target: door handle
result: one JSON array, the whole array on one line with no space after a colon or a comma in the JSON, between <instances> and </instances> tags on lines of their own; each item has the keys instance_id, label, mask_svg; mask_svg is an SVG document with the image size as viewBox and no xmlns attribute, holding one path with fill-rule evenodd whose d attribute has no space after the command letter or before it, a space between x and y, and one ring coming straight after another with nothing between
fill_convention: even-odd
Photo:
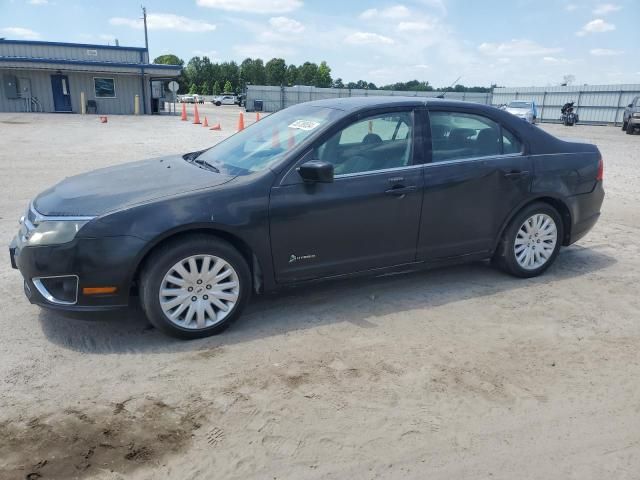
<instances>
[{"instance_id":1,"label":"door handle","mask_svg":"<svg viewBox=\"0 0 640 480\"><path fill-rule=\"evenodd\" d=\"M509 178L520 178L529 176L529 171L525 171L513 170L512 171L506 172L504 173L504 177Z\"/></svg>"},{"instance_id":2,"label":"door handle","mask_svg":"<svg viewBox=\"0 0 640 480\"><path fill-rule=\"evenodd\" d=\"M406 194L417 190L417 186L407 186L397 185L387 190L386 189L385 194L391 195L399 197L404 197Z\"/></svg>"}]
</instances>

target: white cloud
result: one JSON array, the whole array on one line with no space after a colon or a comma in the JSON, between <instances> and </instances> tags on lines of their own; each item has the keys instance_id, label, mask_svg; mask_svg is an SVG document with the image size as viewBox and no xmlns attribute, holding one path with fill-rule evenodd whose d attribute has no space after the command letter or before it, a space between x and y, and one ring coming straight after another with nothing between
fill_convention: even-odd
<instances>
[{"instance_id":1,"label":"white cloud","mask_svg":"<svg viewBox=\"0 0 640 480\"><path fill-rule=\"evenodd\" d=\"M365 19L383 18L390 19L396 19L408 17L410 13L409 9L403 5L395 5L390 7L382 9L374 8L368 9L364 11L360 14L360 18Z\"/></svg>"},{"instance_id":2,"label":"white cloud","mask_svg":"<svg viewBox=\"0 0 640 480\"><path fill-rule=\"evenodd\" d=\"M262 14L269 13L285 13L300 8L303 4L302 0L197 0L196 2L199 6L219 9L228 11L252 13Z\"/></svg>"},{"instance_id":3,"label":"white cloud","mask_svg":"<svg viewBox=\"0 0 640 480\"><path fill-rule=\"evenodd\" d=\"M356 32L349 35L345 38L345 42L354 45L367 45L371 44L388 45L394 44L394 40L388 37L374 33L368 32Z\"/></svg>"},{"instance_id":4,"label":"white cloud","mask_svg":"<svg viewBox=\"0 0 640 480\"><path fill-rule=\"evenodd\" d=\"M48 0L29 0L29 2L28 3L32 5L46 5L49 3Z\"/></svg>"},{"instance_id":5,"label":"white cloud","mask_svg":"<svg viewBox=\"0 0 640 480\"><path fill-rule=\"evenodd\" d=\"M527 40L514 39L508 42L498 43L482 43L478 48L479 51L485 55L503 57L517 57L540 56L546 56L561 51L561 48L549 47L545 47L540 45L535 42Z\"/></svg>"},{"instance_id":6,"label":"white cloud","mask_svg":"<svg viewBox=\"0 0 640 480\"><path fill-rule=\"evenodd\" d=\"M246 58L262 58L265 62L272 58L284 58L295 54L295 51L291 47L280 45L272 45L261 43L254 44L247 44L237 45L233 47L234 52L241 57Z\"/></svg>"},{"instance_id":7,"label":"white cloud","mask_svg":"<svg viewBox=\"0 0 640 480\"><path fill-rule=\"evenodd\" d=\"M417 69L429 69L430 67L429 65L425 64L417 64L413 66L413 67Z\"/></svg>"},{"instance_id":8,"label":"white cloud","mask_svg":"<svg viewBox=\"0 0 640 480\"><path fill-rule=\"evenodd\" d=\"M276 30L283 33L301 33L305 28L303 24L293 19L286 17L281 16L279 17L273 17L269 19L269 24Z\"/></svg>"},{"instance_id":9,"label":"white cloud","mask_svg":"<svg viewBox=\"0 0 640 480\"><path fill-rule=\"evenodd\" d=\"M445 15L446 15L447 12L444 0L419 0L422 4L428 7L439 11L440 14Z\"/></svg>"},{"instance_id":10,"label":"white cloud","mask_svg":"<svg viewBox=\"0 0 640 480\"><path fill-rule=\"evenodd\" d=\"M208 57L211 62L220 62L223 60L218 57L218 52L215 50L204 51L202 50L195 50L191 53L196 56L203 57Z\"/></svg>"},{"instance_id":11,"label":"white cloud","mask_svg":"<svg viewBox=\"0 0 640 480\"><path fill-rule=\"evenodd\" d=\"M576 10L579 8L578 5L574 4L568 4L565 6L565 10L569 12L571 12Z\"/></svg>"},{"instance_id":12,"label":"white cloud","mask_svg":"<svg viewBox=\"0 0 640 480\"><path fill-rule=\"evenodd\" d=\"M590 50L590 54L594 56L613 56L622 55L624 52L620 50L607 49L603 48L598 48Z\"/></svg>"},{"instance_id":13,"label":"white cloud","mask_svg":"<svg viewBox=\"0 0 640 480\"><path fill-rule=\"evenodd\" d=\"M618 5L607 3L603 4L601 4L596 7L593 11L594 14L599 16L604 15L621 10L622 7Z\"/></svg>"},{"instance_id":14,"label":"white cloud","mask_svg":"<svg viewBox=\"0 0 640 480\"><path fill-rule=\"evenodd\" d=\"M0 33L5 36L10 37L15 37L20 39L31 40L36 40L41 38L40 34L30 29L19 27L6 27L0 29Z\"/></svg>"},{"instance_id":15,"label":"white cloud","mask_svg":"<svg viewBox=\"0 0 640 480\"><path fill-rule=\"evenodd\" d=\"M615 25L608 23L602 19L596 19L591 21L584 25L582 29L576 34L579 36L583 36L592 33L602 33L616 29Z\"/></svg>"},{"instance_id":16,"label":"white cloud","mask_svg":"<svg viewBox=\"0 0 640 480\"><path fill-rule=\"evenodd\" d=\"M425 31L433 29L434 25L430 22L422 21L409 21L407 22L400 22L397 27L397 30L401 32L418 32Z\"/></svg>"},{"instance_id":17,"label":"white cloud","mask_svg":"<svg viewBox=\"0 0 640 480\"><path fill-rule=\"evenodd\" d=\"M147 22L149 30L172 30L186 32L210 32L216 29L215 25L198 20L172 14L159 13L157 14L152 13L147 16ZM109 20L110 24L116 26L126 26L132 28L139 29L143 29L143 24L142 19L115 17Z\"/></svg>"}]
</instances>

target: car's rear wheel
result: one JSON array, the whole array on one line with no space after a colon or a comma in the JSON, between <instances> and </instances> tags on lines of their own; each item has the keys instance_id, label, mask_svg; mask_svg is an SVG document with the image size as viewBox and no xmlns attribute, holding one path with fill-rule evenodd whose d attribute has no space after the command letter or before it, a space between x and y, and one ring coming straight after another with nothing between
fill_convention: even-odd
<instances>
[{"instance_id":1,"label":"car's rear wheel","mask_svg":"<svg viewBox=\"0 0 640 480\"><path fill-rule=\"evenodd\" d=\"M629 122L624 122L623 120L622 129L624 131L626 131L628 123Z\"/></svg>"},{"instance_id":2,"label":"car's rear wheel","mask_svg":"<svg viewBox=\"0 0 640 480\"><path fill-rule=\"evenodd\" d=\"M240 253L228 243L208 235L193 235L164 245L149 258L141 276L141 303L150 322L161 331L175 337L189 339L200 338L216 334L224 330L241 314L251 294L251 275L246 262Z\"/></svg>"},{"instance_id":3,"label":"car's rear wheel","mask_svg":"<svg viewBox=\"0 0 640 480\"><path fill-rule=\"evenodd\" d=\"M216 106L220 106L223 104L219 101L215 103Z\"/></svg>"},{"instance_id":4,"label":"car's rear wheel","mask_svg":"<svg viewBox=\"0 0 640 480\"><path fill-rule=\"evenodd\" d=\"M630 122L628 122L626 130L626 132L628 135L632 135L634 132L634 124L633 124Z\"/></svg>"},{"instance_id":5,"label":"car's rear wheel","mask_svg":"<svg viewBox=\"0 0 640 480\"><path fill-rule=\"evenodd\" d=\"M555 261L561 245L563 236L563 226L561 217L555 208L546 203L537 202L526 207L516 215L504 232L501 242L494 256L495 262L505 271L515 276L526 278L540 275Z\"/></svg>"}]
</instances>

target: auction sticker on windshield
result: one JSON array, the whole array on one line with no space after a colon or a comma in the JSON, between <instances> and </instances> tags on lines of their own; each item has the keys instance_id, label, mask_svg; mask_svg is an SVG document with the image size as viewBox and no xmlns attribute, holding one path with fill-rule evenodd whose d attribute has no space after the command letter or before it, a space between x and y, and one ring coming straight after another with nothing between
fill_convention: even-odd
<instances>
[{"instance_id":1,"label":"auction sticker on windshield","mask_svg":"<svg viewBox=\"0 0 640 480\"><path fill-rule=\"evenodd\" d=\"M306 131L308 131L312 130L321 124L318 122L307 120L296 120L296 121L289 125L288 127L294 129L298 129Z\"/></svg>"}]
</instances>

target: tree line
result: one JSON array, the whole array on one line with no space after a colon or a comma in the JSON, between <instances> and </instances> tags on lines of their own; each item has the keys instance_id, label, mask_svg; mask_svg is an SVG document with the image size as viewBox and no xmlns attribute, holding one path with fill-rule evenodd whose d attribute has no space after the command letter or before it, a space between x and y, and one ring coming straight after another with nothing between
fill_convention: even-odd
<instances>
[{"instance_id":1,"label":"tree line","mask_svg":"<svg viewBox=\"0 0 640 480\"><path fill-rule=\"evenodd\" d=\"M301 65L287 64L283 58L273 58L265 63L260 59L247 58L239 64L233 61L215 63L205 56L195 56L185 64L183 60L172 54L166 54L153 59L155 64L183 65L182 73L178 81L180 88L178 93L185 94L217 95L223 93L242 93L249 84L257 85L286 86L302 85L323 88L331 87L338 88L381 90L465 92L489 92L496 86L486 87L467 87L461 84L444 88L435 88L426 81L413 80L378 86L374 83L361 80L346 83L340 78L332 79L330 66L323 60L319 65L312 62L305 62Z\"/></svg>"}]
</instances>

